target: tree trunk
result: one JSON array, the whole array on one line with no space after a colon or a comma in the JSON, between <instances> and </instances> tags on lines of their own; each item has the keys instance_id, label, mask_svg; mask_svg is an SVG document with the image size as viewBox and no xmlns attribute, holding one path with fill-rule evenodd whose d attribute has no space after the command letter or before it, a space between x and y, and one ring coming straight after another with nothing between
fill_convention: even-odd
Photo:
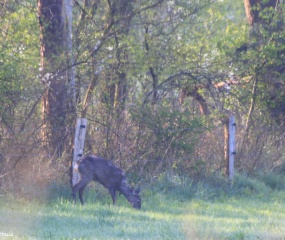
<instances>
[{"instance_id":1,"label":"tree trunk","mask_svg":"<svg viewBox=\"0 0 285 240\"><path fill-rule=\"evenodd\" d=\"M244 0L244 4L247 18L250 25L251 26L252 26L256 23L264 23L264 19L260 16L260 12L266 8L272 7L274 9L277 7L280 2L280 0L270 0L266 1L260 0Z\"/></svg>"},{"instance_id":2,"label":"tree trunk","mask_svg":"<svg viewBox=\"0 0 285 240\"><path fill-rule=\"evenodd\" d=\"M111 23L115 23L115 27L119 27L118 30L114 28L114 36L115 48L116 62L111 66L115 71L114 82L110 84L110 99L113 106L117 113L117 117L125 109L125 105L126 99L128 93L127 78L126 70L129 62L128 57L128 50L126 44L121 39L129 34L129 27L132 17L132 1L128 0L119 0L121 1L113 0L108 0L109 18Z\"/></svg>"},{"instance_id":3,"label":"tree trunk","mask_svg":"<svg viewBox=\"0 0 285 240\"><path fill-rule=\"evenodd\" d=\"M153 66L149 66L149 71L152 79L153 93L152 100L152 104L156 104L159 98L159 95L157 89L158 83L158 79ZM146 25L144 29L145 29L145 33L144 40L146 53L148 56L150 52L149 45L148 40L149 42L149 35L148 37L149 31L149 27Z\"/></svg>"},{"instance_id":4,"label":"tree trunk","mask_svg":"<svg viewBox=\"0 0 285 240\"><path fill-rule=\"evenodd\" d=\"M74 71L71 66L68 70L67 66L73 64L71 49L71 28L72 18L71 14L72 4L71 0L38 0L38 11L40 31L40 55L41 57L40 68L45 91L42 101L43 108L42 113L44 123L42 131L45 145L50 156L61 156L66 149L71 133L67 127L72 115L72 110L74 110Z\"/></svg>"}]
</instances>

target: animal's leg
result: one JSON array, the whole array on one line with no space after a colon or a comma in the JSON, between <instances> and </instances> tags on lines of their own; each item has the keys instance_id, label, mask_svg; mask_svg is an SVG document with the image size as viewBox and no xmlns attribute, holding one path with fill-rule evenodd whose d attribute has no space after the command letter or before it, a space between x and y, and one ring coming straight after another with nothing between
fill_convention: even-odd
<instances>
[{"instance_id":1,"label":"animal's leg","mask_svg":"<svg viewBox=\"0 0 285 240\"><path fill-rule=\"evenodd\" d=\"M108 189L111 195L113 202L114 206L116 202L116 189L113 187L109 187Z\"/></svg>"},{"instance_id":2,"label":"animal's leg","mask_svg":"<svg viewBox=\"0 0 285 240\"><path fill-rule=\"evenodd\" d=\"M89 180L87 179L81 179L79 183L77 183L74 187L73 185L72 192L73 201L76 202L76 194L80 189L79 195L81 203L82 203L82 194L85 187L88 184Z\"/></svg>"},{"instance_id":3,"label":"animal's leg","mask_svg":"<svg viewBox=\"0 0 285 240\"><path fill-rule=\"evenodd\" d=\"M85 188L88 183L88 181L86 184L79 189L79 198L82 205L84 204L83 197L83 192Z\"/></svg>"}]
</instances>

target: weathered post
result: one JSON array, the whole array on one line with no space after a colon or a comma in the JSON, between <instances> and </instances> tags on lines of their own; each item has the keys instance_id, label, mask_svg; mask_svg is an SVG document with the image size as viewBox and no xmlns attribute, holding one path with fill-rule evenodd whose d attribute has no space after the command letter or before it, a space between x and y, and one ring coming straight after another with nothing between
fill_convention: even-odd
<instances>
[{"instance_id":1,"label":"weathered post","mask_svg":"<svg viewBox=\"0 0 285 240\"><path fill-rule=\"evenodd\" d=\"M224 131L224 159L225 169L225 173L224 171L225 176L229 176L229 120L228 116L224 116L222 120Z\"/></svg>"},{"instance_id":2,"label":"weathered post","mask_svg":"<svg viewBox=\"0 0 285 240\"><path fill-rule=\"evenodd\" d=\"M234 116L231 116L229 119L229 164L228 168L229 170L229 174L228 176L230 181L232 181L234 176L234 158L236 154L235 147L235 135L236 125Z\"/></svg>"},{"instance_id":3,"label":"weathered post","mask_svg":"<svg viewBox=\"0 0 285 240\"><path fill-rule=\"evenodd\" d=\"M76 163L79 158L83 156L84 144L86 132L87 123L87 119L85 118L78 118L76 124L75 134L74 143L74 151L72 165L72 187L80 181L80 175L79 175Z\"/></svg>"},{"instance_id":4,"label":"weathered post","mask_svg":"<svg viewBox=\"0 0 285 240\"><path fill-rule=\"evenodd\" d=\"M225 171L225 177L226 175L231 182L233 180L234 172L234 157L236 153L235 150L235 129L236 125L234 116L224 116L223 120L222 120L224 128L224 151Z\"/></svg>"}]
</instances>

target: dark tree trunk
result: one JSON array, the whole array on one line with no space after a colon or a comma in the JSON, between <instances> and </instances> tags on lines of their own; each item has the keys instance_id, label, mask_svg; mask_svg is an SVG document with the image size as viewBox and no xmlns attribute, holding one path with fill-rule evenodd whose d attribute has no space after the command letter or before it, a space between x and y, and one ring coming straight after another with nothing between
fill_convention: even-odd
<instances>
[{"instance_id":1,"label":"dark tree trunk","mask_svg":"<svg viewBox=\"0 0 285 240\"><path fill-rule=\"evenodd\" d=\"M119 31L114 29L115 34L114 35L115 47L116 63L112 65L112 67L116 74L113 81L110 85L110 99L113 105L117 112L118 117L125 108L126 99L128 92L127 77L126 70L129 62L128 57L128 52L126 44L122 42L122 36L127 36L129 33L129 27L132 17L132 1L128 0L108 0L109 14L110 22L114 23L114 27L118 27Z\"/></svg>"},{"instance_id":2,"label":"dark tree trunk","mask_svg":"<svg viewBox=\"0 0 285 240\"><path fill-rule=\"evenodd\" d=\"M72 74L64 69L66 68L68 61L70 65L70 60L66 53L68 48L67 37L68 33L65 15L64 0L38 0L38 12L40 31L40 39L41 73L45 91L42 101L43 110L42 111L44 124L43 127L43 136L49 155L57 156L61 156L68 144L68 136L70 133L67 128L72 103L67 95L73 97L73 92L68 89L70 78Z\"/></svg>"},{"instance_id":3,"label":"dark tree trunk","mask_svg":"<svg viewBox=\"0 0 285 240\"><path fill-rule=\"evenodd\" d=\"M268 59L262 63L255 75L262 82L266 84L266 90L263 94L268 94L268 100L265 101L272 118L279 124L284 124L285 112L284 103L285 103L283 83L284 82L281 76L284 75L285 69L284 64L279 64L284 62L284 49L283 51L284 41L283 33L284 31L284 15L280 0L244 0L244 4L247 17L250 27L250 42L256 41L256 46L263 45L260 49L267 51L264 47L266 45L271 45L270 48L276 53L268 55ZM254 108L256 91L259 85L255 81L252 93L252 98L249 110L247 124L247 129L248 131L250 117ZM262 68L266 74L266 78L263 77L261 72ZM269 63L274 56L273 64Z\"/></svg>"},{"instance_id":4,"label":"dark tree trunk","mask_svg":"<svg viewBox=\"0 0 285 240\"><path fill-rule=\"evenodd\" d=\"M250 25L251 26L252 26L256 23L264 23L264 19L260 16L261 11L262 11L266 8L272 7L274 9L277 7L280 1L281 0L269 0L266 2L263 0L244 0L244 4L247 18Z\"/></svg>"}]
</instances>

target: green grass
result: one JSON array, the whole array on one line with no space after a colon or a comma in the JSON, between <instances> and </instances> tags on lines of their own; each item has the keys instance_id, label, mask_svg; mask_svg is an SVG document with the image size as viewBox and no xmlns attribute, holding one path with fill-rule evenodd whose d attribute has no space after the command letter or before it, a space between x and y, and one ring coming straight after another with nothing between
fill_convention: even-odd
<instances>
[{"instance_id":1,"label":"green grass","mask_svg":"<svg viewBox=\"0 0 285 240\"><path fill-rule=\"evenodd\" d=\"M232 198L221 201L216 201L212 202L206 201L193 201L190 205L191 210L185 215L183 217L187 230L188 239L285 239L285 222L284 195L283 198L283 202L277 201L271 203L260 200L252 199L240 199Z\"/></svg>"},{"instance_id":2,"label":"green grass","mask_svg":"<svg viewBox=\"0 0 285 240\"><path fill-rule=\"evenodd\" d=\"M118 199L117 206L112 206L110 197L106 191L101 189L97 191L93 190L86 192L87 202L83 207L79 204L75 205L69 200L66 193L60 194L57 189L58 196L53 196L48 200L28 200L16 198L9 196L0 196L0 239L111 239L164 239L272 239L285 239L285 191L281 189L273 190L261 182L241 178L233 186L227 185L210 185L206 183L193 184L193 182L184 179L160 179L152 185L144 188L142 199L143 205L141 210L134 210L121 195ZM1 237L2 233L14 236Z\"/></svg>"}]
</instances>

